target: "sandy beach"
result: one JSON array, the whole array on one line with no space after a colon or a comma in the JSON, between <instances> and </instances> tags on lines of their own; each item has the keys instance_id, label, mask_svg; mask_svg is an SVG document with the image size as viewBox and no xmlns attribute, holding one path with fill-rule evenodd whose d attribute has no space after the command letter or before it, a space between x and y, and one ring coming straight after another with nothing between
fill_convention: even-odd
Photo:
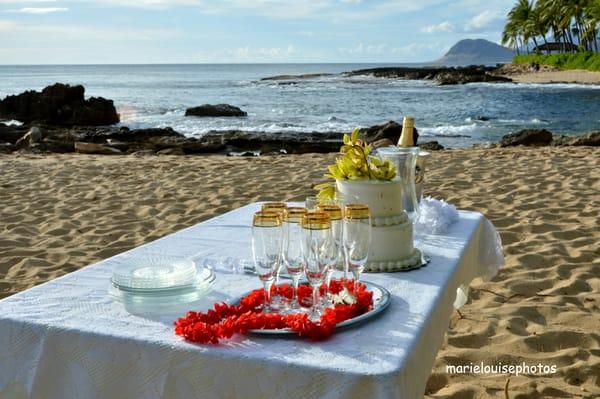
<instances>
[{"instance_id":1,"label":"sandy beach","mask_svg":"<svg viewBox=\"0 0 600 399\"><path fill-rule=\"evenodd\" d=\"M583 84L596 85L600 84L600 72L581 70L568 70L564 71L546 71L522 73L513 74L508 76L516 83L528 83L551 84L562 83Z\"/></svg>"},{"instance_id":2,"label":"sandy beach","mask_svg":"<svg viewBox=\"0 0 600 399\"><path fill-rule=\"evenodd\" d=\"M446 374L445 365L474 363L537 364L557 365L558 371L553 376L512 376L509 385L510 398L591 398L600 396L600 227L600 150L591 147L480 149L433 152L425 194L445 199L461 208L483 212L500 231L508 264L492 282L474 281L469 302L462 310L462 316L454 314L428 383L426 398L503 398L508 376ZM323 169L336 156L313 154L248 158L216 156L142 156L38 155L0 155L0 299L245 204L256 200L302 200L313 193L310 186L322 180Z\"/></svg>"}]
</instances>

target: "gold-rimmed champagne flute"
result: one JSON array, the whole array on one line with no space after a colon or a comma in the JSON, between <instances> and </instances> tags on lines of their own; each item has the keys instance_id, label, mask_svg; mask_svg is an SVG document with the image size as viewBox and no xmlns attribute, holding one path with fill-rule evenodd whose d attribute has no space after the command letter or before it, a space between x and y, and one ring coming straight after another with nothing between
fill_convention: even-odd
<instances>
[{"instance_id":1,"label":"gold-rimmed champagne flute","mask_svg":"<svg viewBox=\"0 0 600 399\"><path fill-rule=\"evenodd\" d=\"M293 294L289 309L292 313L304 310L299 304L297 294L299 281L303 271L303 256L301 243L302 239L302 219L308 212L306 208L302 207L288 207L284 213L283 226L284 241L283 246L283 261L288 273L292 279L293 287Z\"/></svg>"},{"instance_id":2,"label":"gold-rimmed champagne flute","mask_svg":"<svg viewBox=\"0 0 600 399\"><path fill-rule=\"evenodd\" d=\"M272 310L276 311L283 310L287 307L287 299L279 295L278 292L279 279L281 270L281 262L279 266L275 273L274 279L275 291L271 301L271 306ZM285 212L288 207L285 202L265 202L262 206L263 211L275 212L279 214L282 221L285 213Z\"/></svg>"},{"instance_id":3,"label":"gold-rimmed champagne flute","mask_svg":"<svg viewBox=\"0 0 600 399\"><path fill-rule=\"evenodd\" d=\"M325 288L322 300L323 305L325 308L333 306L330 293L330 281L340 259L343 258L342 252L343 244L343 215L341 206L332 203L330 204L319 204L316 211L325 213L329 216L331 223L332 244L334 247L335 256L331 259L332 263L329 265L325 280Z\"/></svg>"},{"instance_id":4,"label":"gold-rimmed champagne flute","mask_svg":"<svg viewBox=\"0 0 600 399\"><path fill-rule=\"evenodd\" d=\"M326 213L318 212L309 212L303 216L302 223L302 250L304 262L304 270L308 281L312 288L312 307L309 315L309 319L314 322L318 322L321 317L321 312L319 309L319 289L326 276L328 267L331 263L331 259L333 256L333 250L330 218Z\"/></svg>"},{"instance_id":5,"label":"gold-rimmed champagne flute","mask_svg":"<svg viewBox=\"0 0 600 399\"><path fill-rule=\"evenodd\" d=\"M308 211L312 212L316 211L317 206L319 203L317 196L310 196L305 198L305 207L306 207Z\"/></svg>"},{"instance_id":6,"label":"gold-rimmed champagne flute","mask_svg":"<svg viewBox=\"0 0 600 399\"><path fill-rule=\"evenodd\" d=\"M275 212L265 211L260 211L253 214L252 235L252 245L253 255L256 271L263 284L265 297L264 304L264 312L271 312L271 290L274 280L275 273L279 268L281 260L282 235L282 220L279 214Z\"/></svg>"},{"instance_id":7,"label":"gold-rimmed champagne flute","mask_svg":"<svg viewBox=\"0 0 600 399\"><path fill-rule=\"evenodd\" d=\"M347 267L353 274L354 278L354 293L356 296L356 291L360 280L360 276L364 269L367 262L371 244L371 217L369 207L364 204L347 204L344 209L343 236L344 249Z\"/></svg>"}]
</instances>

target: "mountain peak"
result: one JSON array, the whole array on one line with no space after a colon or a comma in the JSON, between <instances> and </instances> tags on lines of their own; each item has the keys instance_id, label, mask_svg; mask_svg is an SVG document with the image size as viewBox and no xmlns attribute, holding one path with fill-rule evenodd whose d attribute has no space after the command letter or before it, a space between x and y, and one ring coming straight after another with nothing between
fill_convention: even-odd
<instances>
[{"instance_id":1,"label":"mountain peak","mask_svg":"<svg viewBox=\"0 0 600 399\"><path fill-rule=\"evenodd\" d=\"M452 66L471 65L475 64L494 65L498 63L507 63L511 62L513 56L513 52L507 48L487 40L483 39L465 39L458 42L441 58L434 63Z\"/></svg>"}]
</instances>

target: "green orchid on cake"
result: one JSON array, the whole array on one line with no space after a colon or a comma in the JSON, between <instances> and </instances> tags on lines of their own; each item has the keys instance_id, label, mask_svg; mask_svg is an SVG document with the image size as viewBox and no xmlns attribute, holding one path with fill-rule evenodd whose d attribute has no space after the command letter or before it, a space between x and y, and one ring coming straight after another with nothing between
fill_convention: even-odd
<instances>
[{"instance_id":1,"label":"green orchid on cake","mask_svg":"<svg viewBox=\"0 0 600 399\"><path fill-rule=\"evenodd\" d=\"M356 181L367 180L390 181L396 177L396 167L388 160L383 161L376 157L371 155L371 149L369 145L359 138L360 129L356 128L351 135L345 134L343 138L343 145L340 152L343 155L337 159L335 164L328 166L328 172L325 177L333 179L337 181L342 180ZM317 196L320 201L324 201L334 199L336 192L335 185L331 183L324 183L314 187L319 191Z\"/></svg>"}]
</instances>

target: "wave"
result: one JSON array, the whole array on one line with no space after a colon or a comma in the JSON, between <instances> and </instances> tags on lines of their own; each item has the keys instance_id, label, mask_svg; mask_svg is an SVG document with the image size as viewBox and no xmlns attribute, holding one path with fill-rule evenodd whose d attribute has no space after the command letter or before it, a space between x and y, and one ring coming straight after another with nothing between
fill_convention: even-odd
<instances>
[{"instance_id":1,"label":"wave","mask_svg":"<svg viewBox=\"0 0 600 399\"><path fill-rule=\"evenodd\" d=\"M564 89L581 89L596 90L600 89L600 85L596 84L574 83L510 83L512 82L504 83L491 83L479 82L477 83L469 83L468 86L479 86L496 88L503 89L545 89L549 90Z\"/></svg>"},{"instance_id":2,"label":"wave","mask_svg":"<svg viewBox=\"0 0 600 399\"><path fill-rule=\"evenodd\" d=\"M22 126L23 124L24 123L17 120L11 119L12 120L8 120L0 121L0 123L1 123L7 126Z\"/></svg>"},{"instance_id":3,"label":"wave","mask_svg":"<svg viewBox=\"0 0 600 399\"><path fill-rule=\"evenodd\" d=\"M482 128L476 123L465 125L445 125L433 127L419 127L418 130L422 136L445 137L460 137L469 138L472 136L466 133L476 132L476 130Z\"/></svg>"},{"instance_id":4,"label":"wave","mask_svg":"<svg viewBox=\"0 0 600 399\"><path fill-rule=\"evenodd\" d=\"M537 118L527 120L525 119L499 119L497 122L504 124L532 124L536 125L541 124L549 124L549 122L545 120Z\"/></svg>"}]
</instances>

